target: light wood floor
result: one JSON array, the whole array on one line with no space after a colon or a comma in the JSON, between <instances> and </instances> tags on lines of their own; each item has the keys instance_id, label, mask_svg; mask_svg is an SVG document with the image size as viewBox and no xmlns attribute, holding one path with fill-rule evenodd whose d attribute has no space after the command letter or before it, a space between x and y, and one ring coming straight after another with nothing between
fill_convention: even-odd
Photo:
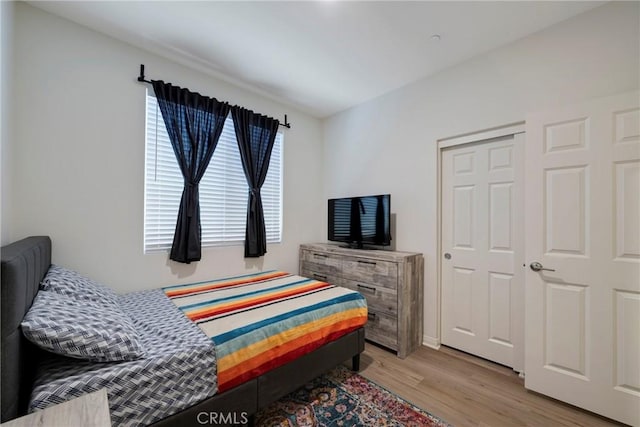
<instances>
[{"instance_id":1,"label":"light wood floor","mask_svg":"<svg viewBox=\"0 0 640 427\"><path fill-rule=\"evenodd\" d=\"M511 369L444 346L438 351L423 346L403 360L388 351L368 343L361 357L360 374L404 398L408 401L457 427L472 426L608 426L620 425L612 421L563 403L526 390L522 379Z\"/></svg>"}]
</instances>

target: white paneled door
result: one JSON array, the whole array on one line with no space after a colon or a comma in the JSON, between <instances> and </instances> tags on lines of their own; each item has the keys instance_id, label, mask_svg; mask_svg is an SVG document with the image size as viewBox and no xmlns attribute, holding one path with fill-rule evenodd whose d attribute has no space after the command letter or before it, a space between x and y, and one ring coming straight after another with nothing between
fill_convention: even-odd
<instances>
[{"instance_id":1,"label":"white paneled door","mask_svg":"<svg viewBox=\"0 0 640 427\"><path fill-rule=\"evenodd\" d=\"M634 93L594 100L584 104L527 116L526 122L525 229L527 267L526 280L526 328L525 387L631 425L640 425L640 124L639 93Z\"/></svg>"},{"instance_id":2,"label":"white paneled door","mask_svg":"<svg viewBox=\"0 0 640 427\"><path fill-rule=\"evenodd\" d=\"M521 370L523 361L518 361L518 354L522 354L524 318L522 304L524 296L523 199L523 134L517 134L442 149L442 283L442 310L441 323L442 343L502 364Z\"/></svg>"}]
</instances>

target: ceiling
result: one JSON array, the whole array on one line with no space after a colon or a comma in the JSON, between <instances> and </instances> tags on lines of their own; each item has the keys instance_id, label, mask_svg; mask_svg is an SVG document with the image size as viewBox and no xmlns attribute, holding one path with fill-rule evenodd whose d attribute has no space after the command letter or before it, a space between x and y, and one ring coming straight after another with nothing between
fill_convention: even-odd
<instances>
[{"instance_id":1,"label":"ceiling","mask_svg":"<svg viewBox=\"0 0 640 427\"><path fill-rule=\"evenodd\" d=\"M45 1L30 4L88 27L298 108L317 117L325 117L383 94L600 5L605 2L581 1L546 2L432 2L410 1L369 2L357 1L249 1L73 2ZM440 36L439 42L431 37L436 34Z\"/></svg>"}]
</instances>

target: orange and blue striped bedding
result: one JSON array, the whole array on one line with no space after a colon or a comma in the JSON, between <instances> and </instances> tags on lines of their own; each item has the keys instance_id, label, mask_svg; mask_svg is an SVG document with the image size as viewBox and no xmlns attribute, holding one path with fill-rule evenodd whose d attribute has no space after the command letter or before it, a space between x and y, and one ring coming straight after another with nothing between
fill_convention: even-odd
<instances>
[{"instance_id":1,"label":"orange and blue striped bedding","mask_svg":"<svg viewBox=\"0 0 640 427\"><path fill-rule=\"evenodd\" d=\"M323 282L279 271L269 271L253 274L192 284L163 287L165 293L187 317L197 324L213 342L216 348L219 393L225 391L299 357L364 325L367 318L366 300L359 293Z\"/></svg>"}]
</instances>

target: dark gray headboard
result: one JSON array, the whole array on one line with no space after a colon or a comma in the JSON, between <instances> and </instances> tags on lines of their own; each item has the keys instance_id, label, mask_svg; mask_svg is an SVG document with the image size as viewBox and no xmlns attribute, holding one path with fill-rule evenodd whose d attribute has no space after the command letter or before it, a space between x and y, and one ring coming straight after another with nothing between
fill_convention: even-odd
<instances>
[{"instance_id":1,"label":"dark gray headboard","mask_svg":"<svg viewBox=\"0 0 640 427\"><path fill-rule=\"evenodd\" d=\"M1 292L0 297L1 305L1 357L0 361L1 387L1 421L3 422L26 413L29 395L33 382L33 377L38 350L24 338L20 329L20 324L24 316L31 306L40 284L51 264L51 239L45 236L27 238L1 248Z\"/></svg>"}]
</instances>

